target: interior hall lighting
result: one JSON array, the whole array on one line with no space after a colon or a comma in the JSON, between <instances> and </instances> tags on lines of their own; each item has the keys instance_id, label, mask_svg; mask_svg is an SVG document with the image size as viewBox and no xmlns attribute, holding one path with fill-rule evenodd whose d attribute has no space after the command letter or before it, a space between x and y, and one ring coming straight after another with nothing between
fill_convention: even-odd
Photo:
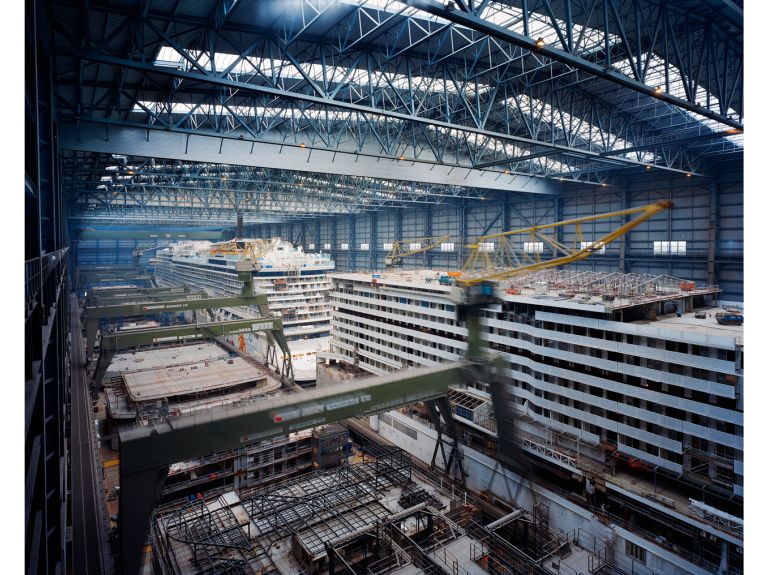
<instances>
[{"instance_id":1,"label":"interior hall lighting","mask_svg":"<svg viewBox=\"0 0 767 575\"><path fill-rule=\"evenodd\" d=\"M535 44L537 48L542 48L545 44L544 38L540 37L536 40Z\"/></svg>"}]
</instances>

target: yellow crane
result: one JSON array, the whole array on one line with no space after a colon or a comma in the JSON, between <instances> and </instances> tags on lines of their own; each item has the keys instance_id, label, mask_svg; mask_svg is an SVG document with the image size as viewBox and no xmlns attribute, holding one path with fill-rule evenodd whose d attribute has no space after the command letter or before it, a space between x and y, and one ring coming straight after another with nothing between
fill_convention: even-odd
<instances>
[{"instance_id":1,"label":"yellow crane","mask_svg":"<svg viewBox=\"0 0 767 575\"><path fill-rule=\"evenodd\" d=\"M412 240L397 240L393 243L390 251L385 257L385 265L388 267L401 264L402 258L425 252L438 247L444 242L448 241L449 237L448 235L439 236L425 237Z\"/></svg>"},{"instance_id":2,"label":"yellow crane","mask_svg":"<svg viewBox=\"0 0 767 575\"><path fill-rule=\"evenodd\" d=\"M673 207L673 202L665 200L651 204L629 209L594 215L483 236L479 237L475 243L468 246L469 252L461 271L461 278L455 282L460 285L471 286L484 282L501 280L517 275L571 263L588 257L622 236L643 222L657 214ZM636 216L603 236L590 242L584 242L581 224L622 217L630 215ZM575 226L574 241L572 246L566 245L556 239L556 231L567 226ZM552 252L554 257L542 260L541 256L546 247Z\"/></svg>"}]
</instances>

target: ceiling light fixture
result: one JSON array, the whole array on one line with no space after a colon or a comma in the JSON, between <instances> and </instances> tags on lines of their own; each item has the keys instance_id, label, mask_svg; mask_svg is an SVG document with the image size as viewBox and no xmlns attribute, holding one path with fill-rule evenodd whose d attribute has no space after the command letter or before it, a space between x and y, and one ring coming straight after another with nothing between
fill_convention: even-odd
<instances>
[{"instance_id":1,"label":"ceiling light fixture","mask_svg":"<svg viewBox=\"0 0 767 575\"><path fill-rule=\"evenodd\" d=\"M545 44L544 38L540 37L536 40L535 44L537 48L542 48Z\"/></svg>"},{"instance_id":2,"label":"ceiling light fixture","mask_svg":"<svg viewBox=\"0 0 767 575\"><path fill-rule=\"evenodd\" d=\"M661 94L662 92L663 91L661 86L656 86L654 90L655 94Z\"/></svg>"}]
</instances>

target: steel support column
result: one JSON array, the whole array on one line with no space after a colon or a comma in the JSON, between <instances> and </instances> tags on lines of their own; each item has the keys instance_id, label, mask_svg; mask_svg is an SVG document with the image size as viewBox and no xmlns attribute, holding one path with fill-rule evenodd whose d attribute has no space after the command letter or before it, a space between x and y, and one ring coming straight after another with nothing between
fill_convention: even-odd
<instances>
[{"instance_id":1,"label":"steel support column","mask_svg":"<svg viewBox=\"0 0 767 575\"><path fill-rule=\"evenodd\" d=\"M718 280L717 265L717 254L719 218L719 195L716 182L712 181L709 185L709 220L708 243L707 270L707 282L709 286L716 285Z\"/></svg>"}]
</instances>

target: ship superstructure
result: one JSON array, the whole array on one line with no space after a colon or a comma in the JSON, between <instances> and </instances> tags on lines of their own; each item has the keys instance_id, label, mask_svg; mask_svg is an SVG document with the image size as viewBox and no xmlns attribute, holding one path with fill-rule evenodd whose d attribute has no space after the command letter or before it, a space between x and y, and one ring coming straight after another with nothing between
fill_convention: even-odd
<instances>
[{"instance_id":1,"label":"ship superstructure","mask_svg":"<svg viewBox=\"0 0 767 575\"><path fill-rule=\"evenodd\" d=\"M238 295L244 282L237 280L236 262L247 260L253 262L254 289L267 293L270 312L281 315L285 334L291 349L291 356L296 381L305 382L314 380L316 376L315 360L317 352L327 347L329 339L330 307L325 298L332 286L326 274L336 266L328 253L305 253L302 248L280 238L262 239L237 239L215 243L200 241L179 242L157 252L156 277L160 283L170 285L185 284L213 295ZM255 355L263 354L263 342L254 335L249 334L240 341L231 342L245 351ZM259 310L247 307L216 310L221 319L254 317L259 315Z\"/></svg>"},{"instance_id":2,"label":"ship superstructure","mask_svg":"<svg viewBox=\"0 0 767 575\"><path fill-rule=\"evenodd\" d=\"M507 398L514 409L519 446L537 465L537 477L549 479L559 489L583 493L581 504L611 521L611 513L645 514L664 527L644 526L656 538L650 545L630 534L621 534L632 557L652 561L662 569L680 566L679 549L693 549L693 563L711 573L727 555L731 566L742 562L743 430L743 325L719 325L718 289L666 276L547 270L498 283L497 302L484 307L480 322L491 353L502 359L508 381ZM374 375L457 360L467 350L465 318L459 317L448 275L423 269L375 274L346 273L333 276L331 350L322 357ZM500 482L483 484L479 478L496 474L493 468L481 468L480 445L493 445L498 435L489 389L476 385L453 390L449 397L455 417L471 446L464 447L464 461L479 466L467 471L469 484L480 491L498 489ZM417 436L413 449L431 457L426 441L431 429L417 408L379 415L374 424L387 439L402 444ZM643 526L635 522L632 527L638 533ZM691 540L684 532L702 535Z\"/></svg>"}]
</instances>

